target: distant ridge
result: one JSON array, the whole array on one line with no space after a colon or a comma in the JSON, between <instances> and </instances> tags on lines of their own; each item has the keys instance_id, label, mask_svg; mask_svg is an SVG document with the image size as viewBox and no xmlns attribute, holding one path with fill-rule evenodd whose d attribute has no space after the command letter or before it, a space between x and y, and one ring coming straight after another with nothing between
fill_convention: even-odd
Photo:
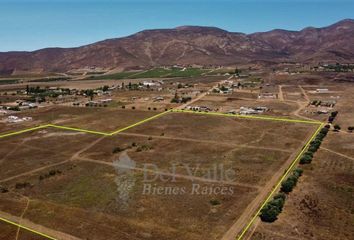
<instances>
[{"instance_id":1,"label":"distant ridge","mask_svg":"<svg viewBox=\"0 0 354 240\"><path fill-rule=\"evenodd\" d=\"M242 63L262 62L266 63L293 62L313 63L321 61L344 62L354 62L354 20L346 19L332 25L321 28L308 27L300 31L290 31L278 29L272 31L249 34L229 32L215 27L183 26L172 29L145 30L127 37L110 39L75 48L48 48L30 52L6 52L0 53L0 74L9 74L17 72L60 72L87 67L100 67L108 69L121 68L121 69L142 68L179 64L188 65L194 64L207 66L212 65L232 65Z\"/></svg>"}]
</instances>

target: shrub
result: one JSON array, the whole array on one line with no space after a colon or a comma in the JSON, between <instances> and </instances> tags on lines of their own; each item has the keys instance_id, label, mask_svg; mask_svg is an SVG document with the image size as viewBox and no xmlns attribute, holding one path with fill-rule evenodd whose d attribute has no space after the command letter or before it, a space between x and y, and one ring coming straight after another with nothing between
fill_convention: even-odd
<instances>
[{"instance_id":1,"label":"shrub","mask_svg":"<svg viewBox=\"0 0 354 240\"><path fill-rule=\"evenodd\" d=\"M221 204L220 203L220 201L216 199L212 199L211 201L210 199L210 204L214 206L217 205Z\"/></svg>"},{"instance_id":2,"label":"shrub","mask_svg":"<svg viewBox=\"0 0 354 240\"><path fill-rule=\"evenodd\" d=\"M15 186L16 189L20 189L29 187L32 185L28 182L23 182L19 183L16 183Z\"/></svg>"},{"instance_id":3,"label":"shrub","mask_svg":"<svg viewBox=\"0 0 354 240\"><path fill-rule=\"evenodd\" d=\"M327 134L329 130L327 127L325 127L321 129L320 132L321 133L327 135Z\"/></svg>"},{"instance_id":4,"label":"shrub","mask_svg":"<svg viewBox=\"0 0 354 240\"><path fill-rule=\"evenodd\" d=\"M334 121L334 118L331 116L328 117L328 122L331 123Z\"/></svg>"},{"instance_id":5,"label":"shrub","mask_svg":"<svg viewBox=\"0 0 354 240\"><path fill-rule=\"evenodd\" d=\"M313 157L310 155L303 155L300 160L300 164L307 164L311 163Z\"/></svg>"},{"instance_id":6,"label":"shrub","mask_svg":"<svg viewBox=\"0 0 354 240\"><path fill-rule=\"evenodd\" d=\"M311 157L312 159L313 157L313 153L309 151L308 151L304 153L304 157L306 155Z\"/></svg>"},{"instance_id":7,"label":"shrub","mask_svg":"<svg viewBox=\"0 0 354 240\"><path fill-rule=\"evenodd\" d=\"M352 132L354 130L354 126L349 126L348 129L348 131Z\"/></svg>"},{"instance_id":8,"label":"shrub","mask_svg":"<svg viewBox=\"0 0 354 240\"><path fill-rule=\"evenodd\" d=\"M334 125L334 130L337 131L338 131L342 128L337 124Z\"/></svg>"},{"instance_id":9,"label":"shrub","mask_svg":"<svg viewBox=\"0 0 354 240\"><path fill-rule=\"evenodd\" d=\"M300 168L296 168L293 172L293 174L299 177L302 175L303 171L304 170Z\"/></svg>"},{"instance_id":10,"label":"shrub","mask_svg":"<svg viewBox=\"0 0 354 240\"><path fill-rule=\"evenodd\" d=\"M308 150L309 151L313 153L314 153L318 150L319 146L313 146L311 145Z\"/></svg>"},{"instance_id":11,"label":"shrub","mask_svg":"<svg viewBox=\"0 0 354 240\"><path fill-rule=\"evenodd\" d=\"M337 116L338 112L339 111L333 111L335 112L331 112L331 117L335 118Z\"/></svg>"},{"instance_id":12,"label":"shrub","mask_svg":"<svg viewBox=\"0 0 354 240\"><path fill-rule=\"evenodd\" d=\"M276 198L278 199L274 199L269 202L262 208L260 216L261 220L265 222L274 222L277 218L277 217L282 210L284 202L285 201L281 198Z\"/></svg>"},{"instance_id":13,"label":"shrub","mask_svg":"<svg viewBox=\"0 0 354 240\"><path fill-rule=\"evenodd\" d=\"M272 198L276 199L280 198L284 200L286 199L286 194L283 193L279 193L277 194Z\"/></svg>"},{"instance_id":14,"label":"shrub","mask_svg":"<svg viewBox=\"0 0 354 240\"><path fill-rule=\"evenodd\" d=\"M8 189L6 187L0 186L0 193L7 193L8 191Z\"/></svg>"},{"instance_id":15,"label":"shrub","mask_svg":"<svg viewBox=\"0 0 354 240\"><path fill-rule=\"evenodd\" d=\"M112 153L117 153L122 151L124 150L119 147L115 147L112 151Z\"/></svg>"},{"instance_id":16,"label":"shrub","mask_svg":"<svg viewBox=\"0 0 354 240\"><path fill-rule=\"evenodd\" d=\"M287 193L291 192L296 185L297 181L299 177L300 176L297 176L293 174L294 175L289 176L286 180L281 183L281 191L285 193Z\"/></svg>"}]
</instances>

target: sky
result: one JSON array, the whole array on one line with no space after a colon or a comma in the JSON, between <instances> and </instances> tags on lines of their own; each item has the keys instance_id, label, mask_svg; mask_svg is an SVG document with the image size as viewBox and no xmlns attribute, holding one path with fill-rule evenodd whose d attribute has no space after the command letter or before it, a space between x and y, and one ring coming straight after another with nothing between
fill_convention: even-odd
<instances>
[{"instance_id":1,"label":"sky","mask_svg":"<svg viewBox=\"0 0 354 240\"><path fill-rule=\"evenodd\" d=\"M274 29L300 30L308 26L321 27L332 24L340 20L350 18L354 19L354 0L260 0L129 0L4 0L0 0L0 51L29 51L49 47L75 47L106 39L127 36L145 29L170 28L187 25L214 26L233 32L241 32L248 33L268 31Z\"/></svg>"}]
</instances>

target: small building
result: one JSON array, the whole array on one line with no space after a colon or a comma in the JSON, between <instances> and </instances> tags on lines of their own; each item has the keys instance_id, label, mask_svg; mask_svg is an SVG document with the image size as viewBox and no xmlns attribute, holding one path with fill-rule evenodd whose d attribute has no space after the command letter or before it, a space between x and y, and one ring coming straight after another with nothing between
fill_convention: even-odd
<instances>
[{"instance_id":1,"label":"small building","mask_svg":"<svg viewBox=\"0 0 354 240\"><path fill-rule=\"evenodd\" d=\"M112 102L112 99L108 98L110 99L103 99L99 101L102 103L107 103Z\"/></svg>"},{"instance_id":2,"label":"small building","mask_svg":"<svg viewBox=\"0 0 354 240\"><path fill-rule=\"evenodd\" d=\"M164 99L164 97L160 96L158 96L153 99L154 102L163 101Z\"/></svg>"},{"instance_id":3,"label":"small building","mask_svg":"<svg viewBox=\"0 0 354 240\"><path fill-rule=\"evenodd\" d=\"M258 96L259 99L276 99L278 98L277 94L273 93L260 93Z\"/></svg>"},{"instance_id":4,"label":"small building","mask_svg":"<svg viewBox=\"0 0 354 240\"><path fill-rule=\"evenodd\" d=\"M318 88L320 89L316 89L316 93L328 93L329 91L329 89L325 88Z\"/></svg>"}]
</instances>

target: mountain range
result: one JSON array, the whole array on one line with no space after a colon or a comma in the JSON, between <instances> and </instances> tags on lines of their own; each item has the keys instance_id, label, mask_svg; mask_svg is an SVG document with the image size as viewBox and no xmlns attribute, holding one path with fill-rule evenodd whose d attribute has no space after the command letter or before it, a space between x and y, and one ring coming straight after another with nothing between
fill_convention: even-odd
<instances>
[{"instance_id":1,"label":"mountain range","mask_svg":"<svg viewBox=\"0 0 354 240\"><path fill-rule=\"evenodd\" d=\"M214 27L186 26L169 29L146 30L126 37L110 39L75 48L47 48L30 52L0 52L0 73L7 74L22 72L61 72L88 67L96 67L108 69L133 69L180 64L181 65L200 65L204 66L231 65L246 63L268 63L268 64L285 62L308 63L315 63L328 61L345 63L354 62L354 20L346 19L329 26L321 28L308 27L298 31L292 31L277 29L271 31L248 34L227 31Z\"/></svg>"}]
</instances>

